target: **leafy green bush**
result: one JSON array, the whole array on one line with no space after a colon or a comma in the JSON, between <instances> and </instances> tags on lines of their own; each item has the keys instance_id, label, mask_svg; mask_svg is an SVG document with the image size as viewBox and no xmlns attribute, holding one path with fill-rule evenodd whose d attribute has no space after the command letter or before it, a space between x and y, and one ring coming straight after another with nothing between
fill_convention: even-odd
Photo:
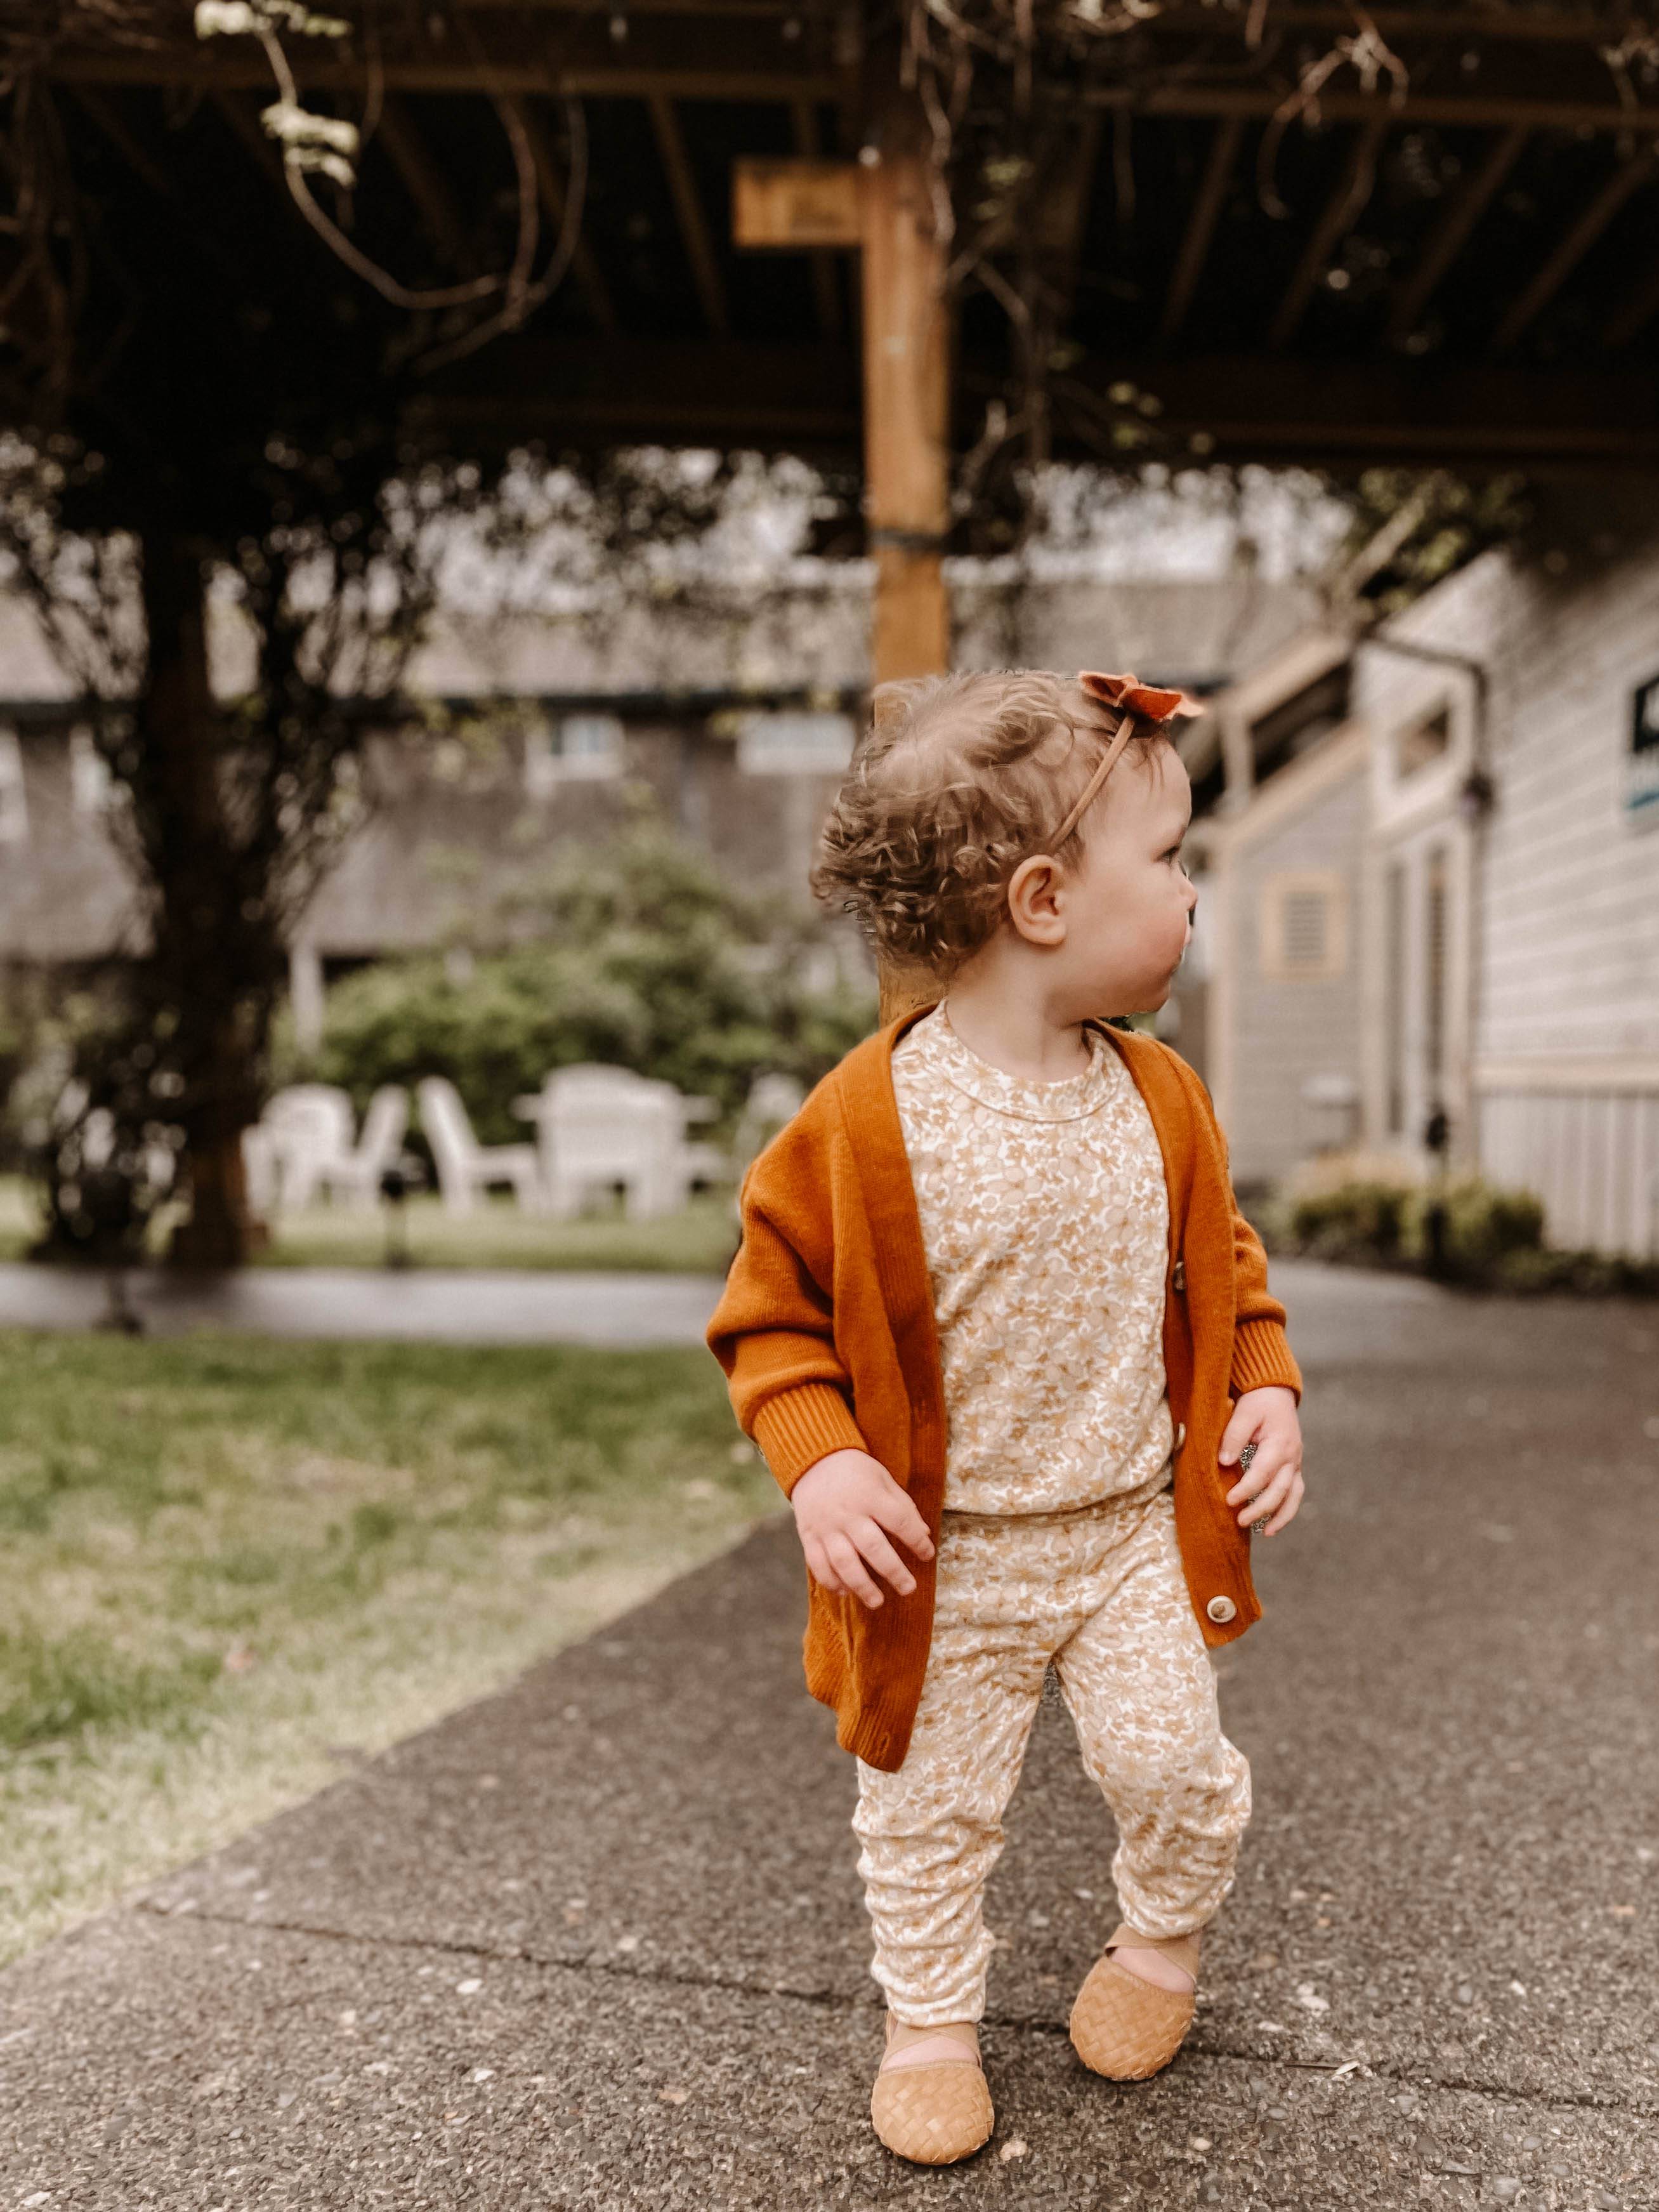
<instances>
[{"instance_id":1,"label":"leafy green bush","mask_svg":"<svg viewBox=\"0 0 1659 2212\"><path fill-rule=\"evenodd\" d=\"M1328 1260L1418 1270L1473 1287L1524 1294L1563 1293L1593 1296L1659 1294L1659 1264L1546 1247L1544 1206L1530 1192L1500 1189L1471 1175L1435 1188L1357 1176L1329 1186L1282 1193L1260 1211L1259 1224L1270 1249Z\"/></svg>"},{"instance_id":2,"label":"leafy green bush","mask_svg":"<svg viewBox=\"0 0 1659 2212\"><path fill-rule=\"evenodd\" d=\"M1543 1206L1531 1193L1501 1190L1473 1176L1451 1182L1437 1194L1429 1189L1418 1194L1412 1242L1419 1256L1427 1259L1433 1252L1430 1213L1437 1204L1442 1209L1441 1255L1443 1272L1456 1279L1479 1282L1489 1279L1508 1255L1539 1252L1543 1245L1545 1219Z\"/></svg>"},{"instance_id":3,"label":"leafy green bush","mask_svg":"<svg viewBox=\"0 0 1659 2212\"><path fill-rule=\"evenodd\" d=\"M707 860L650 819L641 819L602 847L563 856L541 881L511 895L483 916L470 941L438 955L381 964L345 979L330 992L322 1046L304 1072L349 1090L361 1112L377 1085L444 1074L457 1085L483 1140L506 1141L528 1134L511 1110L514 1097L538 1090L550 1069L586 1060L624 1066L719 1101L724 1122L734 1118L756 1074L775 1070L812 1083L875 1024L874 988L840 979L824 928L809 917L731 889Z\"/></svg>"},{"instance_id":4,"label":"leafy green bush","mask_svg":"<svg viewBox=\"0 0 1659 2212\"><path fill-rule=\"evenodd\" d=\"M1365 1255L1390 1260L1401 1255L1414 1194L1406 1187L1372 1181L1354 1181L1328 1190L1305 1194L1291 1200L1288 1212L1288 1235L1295 1249L1319 1256L1334 1259Z\"/></svg>"}]
</instances>

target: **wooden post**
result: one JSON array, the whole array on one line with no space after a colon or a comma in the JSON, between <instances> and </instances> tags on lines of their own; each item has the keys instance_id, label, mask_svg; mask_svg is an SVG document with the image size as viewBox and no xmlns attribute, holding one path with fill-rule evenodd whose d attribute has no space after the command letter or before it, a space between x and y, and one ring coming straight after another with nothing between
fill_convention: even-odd
<instances>
[{"instance_id":1,"label":"wooden post","mask_svg":"<svg viewBox=\"0 0 1659 2212\"><path fill-rule=\"evenodd\" d=\"M925 155L908 147L884 154L861 170L862 311L866 515L869 546L876 565L871 659L875 683L943 672L949 665L949 615L941 562L949 520L949 330L943 285L943 251L937 234ZM884 961L879 964L880 1019L884 1024L939 994L926 969Z\"/></svg>"},{"instance_id":2,"label":"wooden post","mask_svg":"<svg viewBox=\"0 0 1659 2212\"><path fill-rule=\"evenodd\" d=\"M919 151L889 153L861 170L863 352L866 526L878 572L872 655L876 682L939 672L947 667L950 641L941 556L949 520L949 356L941 249L935 235L927 163Z\"/></svg>"},{"instance_id":3,"label":"wooden post","mask_svg":"<svg viewBox=\"0 0 1659 2212\"><path fill-rule=\"evenodd\" d=\"M949 617L941 562L949 522L950 330L944 288L944 250L937 234L928 161L915 133L894 125L879 151L856 165L809 161L739 161L734 179L734 234L740 246L767 247L858 244L861 250L866 526L877 571L871 658L876 684L944 672L949 665ZM884 963L880 978L883 1022L937 994L927 973Z\"/></svg>"}]
</instances>

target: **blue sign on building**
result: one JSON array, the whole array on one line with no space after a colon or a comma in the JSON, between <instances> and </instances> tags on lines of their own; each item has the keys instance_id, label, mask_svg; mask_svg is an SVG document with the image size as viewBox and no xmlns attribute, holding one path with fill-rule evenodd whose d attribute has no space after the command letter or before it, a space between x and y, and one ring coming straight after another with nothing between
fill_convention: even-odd
<instances>
[{"instance_id":1,"label":"blue sign on building","mask_svg":"<svg viewBox=\"0 0 1659 2212\"><path fill-rule=\"evenodd\" d=\"M1633 694L1625 800L1626 813L1633 821L1646 825L1659 823L1659 675L1638 686Z\"/></svg>"}]
</instances>

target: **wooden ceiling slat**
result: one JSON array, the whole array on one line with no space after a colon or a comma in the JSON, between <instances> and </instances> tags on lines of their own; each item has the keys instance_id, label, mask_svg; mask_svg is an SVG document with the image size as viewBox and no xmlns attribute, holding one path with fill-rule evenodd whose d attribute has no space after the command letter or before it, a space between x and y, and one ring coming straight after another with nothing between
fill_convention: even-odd
<instances>
[{"instance_id":1,"label":"wooden ceiling slat","mask_svg":"<svg viewBox=\"0 0 1659 2212\"><path fill-rule=\"evenodd\" d=\"M1391 343L1402 344L1415 328L1425 306L1462 249L1483 213L1511 169L1531 134L1525 125L1514 125L1495 138L1480 166L1454 196L1428 238L1418 263L1401 289L1389 323L1388 336Z\"/></svg>"},{"instance_id":2,"label":"wooden ceiling slat","mask_svg":"<svg viewBox=\"0 0 1659 2212\"><path fill-rule=\"evenodd\" d=\"M1267 343L1276 351L1286 346L1299 325L1315 289L1337 246L1360 216L1374 187L1376 161L1392 120L1390 113L1374 113L1356 136L1345 161L1338 182L1313 228L1271 325Z\"/></svg>"},{"instance_id":3,"label":"wooden ceiling slat","mask_svg":"<svg viewBox=\"0 0 1659 2212\"><path fill-rule=\"evenodd\" d=\"M835 253L824 248L811 252L811 264L815 309L819 328L825 336L833 338L842 337L844 326ZM815 159L821 155L822 147L817 110L811 101L802 100L793 103L792 121L796 152L804 158Z\"/></svg>"},{"instance_id":4,"label":"wooden ceiling slat","mask_svg":"<svg viewBox=\"0 0 1659 2212\"><path fill-rule=\"evenodd\" d=\"M1045 206L1040 211L1046 249L1052 257L1052 278L1060 328L1069 321L1075 304L1087 234L1103 118L1098 110L1082 114L1066 167L1055 179Z\"/></svg>"},{"instance_id":5,"label":"wooden ceiling slat","mask_svg":"<svg viewBox=\"0 0 1659 2212\"><path fill-rule=\"evenodd\" d=\"M845 88L837 73L805 67L795 71L756 64L752 35L733 23L738 40L720 66L592 58L560 66L540 53L492 56L486 63L459 53L387 54L376 65L386 89L432 94L568 93L577 96L721 101L836 102ZM1659 135L1659 106L1506 94L1428 94L1413 90L1388 112L1398 125L1489 128L1523 123L1534 129ZM79 83L177 85L270 92L271 82L263 55L237 46L215 54L190 47L66 51L54 59L49 75L58 81ZM1206 85L1182 81L1143 90L1120 82L1089 88L1079 95L1086 105L1158 116L1268 118L1282 108L1292 88L1285 83ZM368 76L363 63L345 63L326 52L310 53L296 40L289 58L301 84L319 89L362 90ZM1364 123L1389 104L1374 96L1326 88L1319 96L1319 113L1328 121Z\"/></svg>"},{"instance_id":6,"label":"wooden ceiling slat","mask_svg":"<svg viewBox=\"0 0 1659 2212\"><path fill-rule=\"evenodd\" d=\"M1224 204L1245 125L1242 118L1232 116L1223 118L1216 128L1205 171L1173 268L1160 325L1159 337L1166 343L1176 337L1184 321L1205 263L1219 215Z\"/></svg>"},{"instance_id":7,"label":"wooden ceiling slat","mask_svg":"<svg viewBox=\"0 0 1659 2212\"><path fill-rule=\"evenodd\" d=\"M1585 131L1627 135L1659 132L1659 106L1622 107L1608 101L1571 101L1508 95L1440 95L1408 92L1397 106L1365 94L1324 91L1318 96L1318 112L1325 122L1364 122L1383 112L1398 126L1497 127L1521 122L1538 130ZM1280 112L1291 92L1285 87L1215 87L1181 82L1142 92L1118 84L1090 88L1081 96L1089 104L1109 108L1129 107L1146 115L1215 118L1229 115L1264 119Z\"/></svg>"},{"instance_id":8,"label":"wooden ceiling slat","mask_svg":"<svg viewBox=\"0 0 1659 2212\"><path fill-rule=\"evenodd\" d=\"M799 98L832 102L842 88L830 74L739 68L676 68L586 64L561 67L538 58L476 62L463 57L387 57L378 69L379 80L386 90L419 94L493 96L510 93L647 100L659 94L678 100L790 104ZM68 84L198 87L207 90L252 90L274 97L270 72L261 56L234 52L216 56L154 49L143 51L66 52L54 58L48 78ZM307 89L362 92L368 80L365 67L296 52L289 58L297 80Z\"/></svg>"},{"instance_id":9,"label":"wooden ceiling slat","mask_svg":"<svg viewBox=\"0 0 1659 2212\"><path fill-rule=\"evenodd\" d=\"M529 101L521 98L509 100L531 151L543 214L555 240L563 228L567 206L565 182L541 112ZM619 325L614 302L596 258L586 237L579 235L572 255L571 271L582 290L598 327L605 333L614 333Z\"/></svg>"},{"instance_id":10,"label":"wooden ceiling slat","mask_svg":"<svg viewBox=\"0 0 1659 2212\"><path fill-rule=\"evenodd\" d=\"M1365 10L1366 20L1387 40L1465 38L1498 42L1588 45L1598 33L1598 25L1583 12L1525 10L1494 7L1487 9L1448 9L1436 5L1416 8L1371 7ZM1243 38L1248 20L1242 9L1230 15L1206 4L1170 8L1154 20L1158 31L1194 33L1213 40L1231 29ZM1271 27L1286 32L1327 30L1352 35L1356 25L1352 6L1275 4L1272 9ZM578 5L578 0L550 0L550 5ZM499 0L467 0L467 4L499 4ZM1613 27L1604 23L1599 32L1610 39Z\"/></svg>"},{"instance_id":11,"label":"wooden ceiling slat","mask_svg":"<svg viewBox=\"0 0 1659 2212\"><path fill-rule=\"evenodd\" d=\"M1602 332L1602 343L1611 349L1627 343L1659 311L1659 260L1656 260L1626 295L1607 321Z\"/></svg>"},{"instance_id":12,"label":"wooden ceiling slat","mask_svg":"<svg viewBox=\"0 0 1659 2212\"><path fill-rule=\"evenodd\" d=\"M463 221L441 171L434 161L406 105L394 94L388 94L383 101L373 141L382 147L415 207L442 264L465 278L477 274L477 257L469 248Z\"/></svg>"},{"instance_id":13,"label":"wooden ceiling slat","mask_svg":"<svg viewBox=\"0 0 1659 2212\"><path fill-rule=\"evenodd\" d=\"M665 94L653 94L648 103L654 135L704 316L711 330L722 337L729 331L730 320L724 284L672 100Z\"/></svg>"},{"instance_id":14,"label":"wooden ceiling slat","mask_svg":"<svg viewBox=\"0 0 1659 2212\"><path fill-rule=\"evenodd\" d=\"M1492 350L1500 352L1510 346L1548 302L1632 193L1653 176L1656 164L1656 148L1650 143L1626 160L1602 186L1502 318L1492 340Z\"/></svg>"}]
</instances>

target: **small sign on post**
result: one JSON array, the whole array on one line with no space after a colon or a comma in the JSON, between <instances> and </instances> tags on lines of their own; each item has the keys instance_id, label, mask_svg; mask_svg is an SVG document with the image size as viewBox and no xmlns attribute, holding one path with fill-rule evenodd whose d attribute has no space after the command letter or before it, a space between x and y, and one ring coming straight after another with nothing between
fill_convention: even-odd
<instances>
[{"instance_id":1,"label":"small sign on post","mask_svg":"<svg viewBox=\"0 0 1659 2212\"><path fill-rule=\"evenodd\" d=\"M732 214L734 243L741 248L784 250L831 247L856 248L861 242L858 166L830 160L741 158L734 164Z\"/></svg>"}]
</instances>

